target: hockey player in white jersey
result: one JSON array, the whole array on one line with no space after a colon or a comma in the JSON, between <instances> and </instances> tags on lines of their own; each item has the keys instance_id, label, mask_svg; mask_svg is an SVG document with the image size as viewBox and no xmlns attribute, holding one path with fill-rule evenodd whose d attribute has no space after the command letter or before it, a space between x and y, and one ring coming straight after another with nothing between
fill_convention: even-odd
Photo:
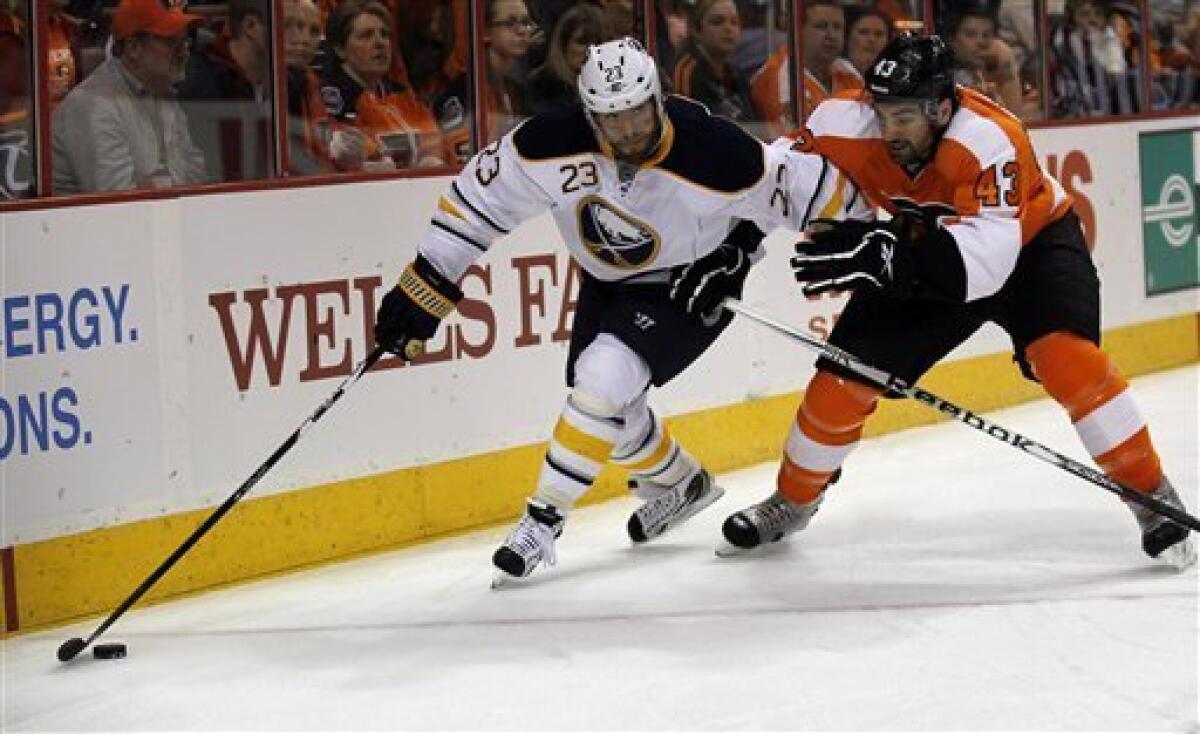
<instances>
[{"instance_id":1,"label":"hockey player in white jersey","mask_svg":"<svg viewBox=\"0 0 1200 734\"><path fill-rule=\"evenodd\" d=\"M540 562L555 563L555 544L569 511L609 460L629 470L631 490L644 501L627 522L633 543L649 541L701 511L722 495L709 473L675 440L647 403L648 387L664 385L693 363L713 342L732 318L718 306L725 296L738 295L766 230L782 225L798 231L816 216L869 217L869 210L845 179L821 158L763 144L732 123L681 97L663 98L654 60L631 38L591 46L577 82L583 107L534 117L472 158L440 201L415 258L378 310L376 340L402 356L411 342L429 339L463 294L455 284L470 264L522 221L549 210L583 274L566 371L570 392L557 422L527 512L492 558L504 575L527 576Z\"/></svg>"}]
</instances>

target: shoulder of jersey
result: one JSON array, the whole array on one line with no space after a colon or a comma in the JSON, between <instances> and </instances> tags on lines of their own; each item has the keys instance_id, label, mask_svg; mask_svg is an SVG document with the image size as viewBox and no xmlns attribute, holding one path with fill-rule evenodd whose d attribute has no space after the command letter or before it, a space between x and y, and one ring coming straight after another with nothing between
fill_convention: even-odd
<instances>
[{"instance_id":1,"label":"shoulder of jersey","mask_svg":"<svg viewBox=\"0 0 1200 734\"><path fill-rule=\"evenodd\" d=\"M520 125L513 134L513 142L519 155L526 160L540 161L599 152L597 141L581 106L539 114L530 118Z\"/></svg>"},{"instance_id":2,"label":"shoulder of jersey","mask_svg":"<svg viewBox=\"0 0 1200 734\"><path fill-rule=\"evenodd\" d=\"M869 104L863 99L861 90L846 90L826 99L816 106L807 121L806 125L813 135L853 138L878 137L874 114Z\"/></svg>"},{"instance_id":3,"label":"shoulder of jersey","mask_svg":"<svg viewBox=\"0 0 1200 734\"><path fill-rule=\"evenodd\" d=\"M1019 133L1020 123L1006 119L1007 113L997 107L987 99L985 103L971 96L965 96L946 131L945 138L955 141L969 151L983 165L1014 153L1015 145L1011 135ZM1016 133L1009 128L1017 128Z\"/></svg>"},{"instance_id":4,"label":"shoulder of jersey","mask_svg":"<svg viewBox=\"0 0 1200 734\"><path fill-rule=\"evenodd\" d=\"M658 167L705 188L723 193L734 193L754 186L761 178L765 170L762 144L734 122L711 114L705 106L691 100L671 95L665 101L666 111L674 130L674 139L670 150Z\"/></svg>"}]
</instances>

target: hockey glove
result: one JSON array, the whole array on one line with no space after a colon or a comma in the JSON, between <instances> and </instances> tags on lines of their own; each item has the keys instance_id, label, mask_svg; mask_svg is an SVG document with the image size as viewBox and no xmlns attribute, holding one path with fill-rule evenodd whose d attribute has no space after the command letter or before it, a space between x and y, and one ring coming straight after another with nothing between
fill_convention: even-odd
<instances>
[{"instance_id":1,"label":"hockey glove","mask_svg":"<svg viewBox=\"0 0 1200 734\"><path fill-rule=\"evenodd\" d=\"M742 220L730 233L726 240L714 250L700 259L674 269L670 281L670 298L681 306L687 314L711 327L719 321L722 314L721 305L726 297L740 297L747 274L756 260L755 255L765 234L750 221Z\"/></svg>"},{"instance_id":2,"label":"hockey glove","mask_svg":"<svg viewBox=\"0 0 1200 734\"><path fill-rule=\"evenodd\" d=\"M807 231L807 240L796 244L796 255L790 259L796 280L804 284L802 291L807 297L833 290L852 290L859 287L877 288L900 296L911 293L914 266L909 244L896 234L886 222L836 221L823 219L814 221Z\"/></svg>"},{"instance_id":3,"label":"hockey glove","mask_svg":"<svg viewBox=\"0 0 1200 734\"><path fill-rule=\"evenodd\" d=\"M423 351L423 342L435 334L441 320L451 313L463 296L462 291L444 276L423 256L419 255L405 270L397 285L386 294L376 316L375 340L389 351L409 360L413 359Z\"/></svg>"}]
</instances>

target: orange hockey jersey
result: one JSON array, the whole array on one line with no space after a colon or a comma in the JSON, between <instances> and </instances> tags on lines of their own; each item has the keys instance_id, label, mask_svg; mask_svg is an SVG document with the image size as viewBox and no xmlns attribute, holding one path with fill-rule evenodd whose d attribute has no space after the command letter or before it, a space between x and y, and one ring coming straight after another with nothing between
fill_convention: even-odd
<instances>
[{"instance_id":1,"label":"orange hockey jersey","mask_svg":"<svg viewBox=\"0 0 1200 734\"><path fill-rule=\"evenodd\" d=\"M832 95L851 90L861 90L864 85L862 77L849 61L839 57L831 65L832 89L827 89L823 83L806 68L803 81L804 101L804 115L812 114L813 110L823 101Z\"/></svg>"},{"instance_id":2,"label":"orange hockey jersey","mask_svg":"<svg viewBox=\"0 0 1200 734\"><path fill-rule=\"evenodd\" d=\"M965 263L967 278L967 301L995 294L1011 274L1022 247L1049 224L1064 216L1073 202L1059 183L1041 170L1026 130L1018 119L979 92L958 87L961 104L937 146L933 159L914 177L893 161L881 137L875 114L861 92L844 92L821 103L808 119L806 127L792 134L797 150L821 153L859 187L870 203L893 214L902 212L942 226L952 235Z\"/></svg>"}]
</instances>

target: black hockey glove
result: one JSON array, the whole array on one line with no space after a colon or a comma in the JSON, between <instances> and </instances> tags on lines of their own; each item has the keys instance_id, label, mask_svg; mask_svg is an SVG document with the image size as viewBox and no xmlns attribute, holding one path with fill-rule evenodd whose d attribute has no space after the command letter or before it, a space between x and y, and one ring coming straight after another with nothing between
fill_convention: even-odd
<instances>
[{"instance_id":1,"label":"black hockey glove","mask_svg":"<svg viewBox=\"0 0 1200 734\"><path fill-rule=\"evenodd\" d=\"M721 305L726 297L740 297L746 277L754 262L753 255L765 235L759 228L750 221L742 220L730 233L726 240L714 250L700 259L673 269L670 282L670 298L681 306L687 314L699 320L707 326L715 325L722 315Z\"/></svg>"},{"instance_id":2,"label":"black hockey glove","mask_svg":"<svg viewBox=\"0 0 1200 734\"><path fill-rule=\"evenodd\" d=\"M909 244L885 222L837 221L821 219L812 223L807 231L808 240L796 243L796 255L790 259L796 280L804 284L802 291L807 297L833 290L851 290L861 287L871 287L899 295L911 294L913 283L913 259Z\"/></svg>"},{"instance_id":3,"label":"black hockey glove","mask_svg":"<svg viewBox=\"0 0 1200 734\"><path fill-rule=\"evenodd\" d=\"M386 294L378 310L374 334L377 343L384 346L388 351L410 360L418 356L423 350L423 342L434 336L441 320L451 313L463 296L462 291L444 276L423 256L419 255L405 270L397 285Z\"/></svg>"}]
</instances>

